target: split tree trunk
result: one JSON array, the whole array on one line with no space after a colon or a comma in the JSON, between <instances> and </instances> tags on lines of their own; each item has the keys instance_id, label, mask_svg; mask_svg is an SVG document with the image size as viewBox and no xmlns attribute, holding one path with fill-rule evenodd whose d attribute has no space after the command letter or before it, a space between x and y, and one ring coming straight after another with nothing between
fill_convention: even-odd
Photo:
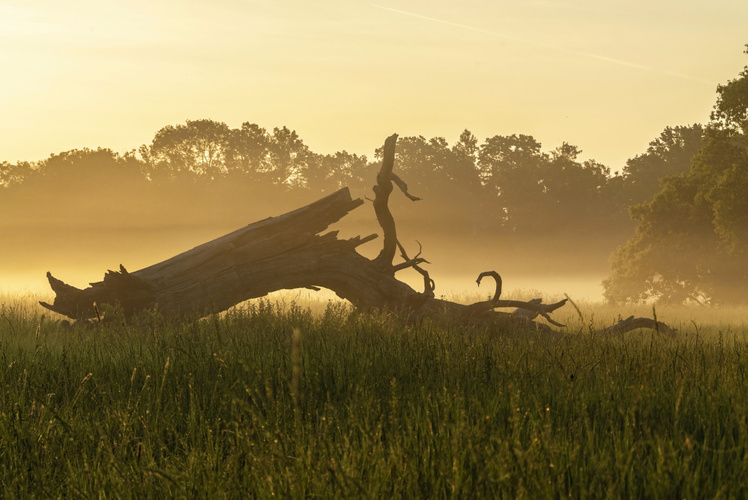
<instances>
[{"instance_id":1,"label":"split tree trunk","mask_svg":"<svg viewBox=\"0 0 748 500\"><path fill-rule=\"evenodd\" d=\"M52 304L40 303L46 308L74 319L90 319L98 316L98 307L107 304L120 306L126 316L154 307L167 316L196 312L200 314L222 311L249 299L262 297L276 290L302 288L328 288L360 309L393 311L414 317L445 316L468 323L531 325L550 332L548 325L531 322L539 314L553 325L562 326L551 319L549 314L566 303L544 304L538 299L527 302L500 299L502 282L499 274L493 271L482 273L477 281L489 275L497 282L494 299L467 305L434 298L434 282L421 264L427 263L420 255L410 258L398 241L394 219L387 202L395 184L411 201L420 199L408 192L407 185L393 172L397 134L385 140L382 168L377 176L373 206L384 235L383 249L375 259L369 260L355 251L358 246L373 239L376 235L340 240L337 231L323 232L331 225L365 202L352 198L348 189L344 188L311 204L281 216L254 223L164 261L131 273L121 266L119 271L107 271L103 280L81 290L46 274L56 296ZM656 328L663 332L672 333L666 325L644 318L630 319L606 330L620 332L636 328ZM411 268L423 275L424 290L419 292L395 278L395 273ZM501 307L518 308L511 314L494 311ZM403 262L392 264L399 248Z\"/></svg>"}]
</instances>

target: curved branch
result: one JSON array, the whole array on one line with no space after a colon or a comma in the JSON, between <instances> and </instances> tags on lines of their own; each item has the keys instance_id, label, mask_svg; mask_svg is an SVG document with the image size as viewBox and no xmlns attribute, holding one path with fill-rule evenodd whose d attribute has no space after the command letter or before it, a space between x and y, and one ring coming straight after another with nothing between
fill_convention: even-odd
<instances>
[{"instance_id":1,"label":"curved branch","mask_svg":"<svg viewBox=\"0 0 748 500\"><path fill-rule=\"evenodd\" d=\"M489 300L475 303L468 306L465 312L466 317L471 318L500 307L514 307L518 309L511 313L511 317L526 322L531 321L539 315L542 315L547 321L555 326L562 327L565 325L554 321L550 318L549 314L564 305L567 301L567 298L552 304L543 304L541 299L534 299L528 302L512 300L501 300L500 296L502 292L502 280L499 274L495 271L481 272L476 281L479 286L484 277L493 277L496 283L496 288L493 298Z\"/></svg>"},{"instance_id":2,"label":"curved branch","mask_svg":"<svg viewBox=\"0 0 748 500\"><path fill-rule=\"evenodd\" d=\"M420 258L414 258L393 266L392 267L392 271L396 273L397 272L409 268L416 268L419 264L424 263L430 263L426 259Z\"/></svg>"},{"instance_id":3,"label":"curved branch","mask_svg":"<svg viewBox=\"0 0 748 500\"><path fill-rule=\"evenodd\" d=\"M419 250L415 257L411 259L408 255L405 249L401 243L397 241L397 245L399 249L404 262L393 266L393 271L397 272L404 269L411 268L416 268L419 264L424 263L431 263L425 259L420 257L422 250L422 245L418 241L419 246Z\"/></svg>"},{"instance_id":4,"label":"curved branch","mask_svg":"<svg viewBox=\"0 0 748 500\"><path fill-rule=\"evenodd\" d=\"M404 261L404 262L392 267L395 272L408 268L412 268L422 275L424 282L424 295L431 298L434 298L435 283L427 271L419 266L420 263L430 263L425 259L420 257L422 251L422 247L421 243L417 241L419 245L419 251L413 259L409 258L405 249L399 241L397 241L397 245L399 248Z\"/></svg>"},{"instance_id":5,"label":"curved branch","mask_svg":"<svg viewBox=\"0 0 748 500\"><path fill-rule=\"evenodd\" d=\"M424 282L424 290L423 295L430 298L434 298L435 283L433 279L431 279L429 273L424 269L417 265L413 265L413 268L422 275Z\"/></svg>"},{"instance_id":6,"label":"curved branch","mask_svg":"<svg viewBox=\"0 0 748 500\"><path fill-rule=\"evenodd\" d=\"M494 296L492 300L493 302L498 301L500 296L502 292L502 279L499 274L495 271L488 271L480 273L476 281L476 282L479 287L483 278L489 276L494 278L496 285Z\"/></svg>"},{"instance_id":7,"label":"curved branch","mask_svg":"<svg viewBox=\"0 0 748 500\"><path fill-rule=\"evenodd\" d=\"M492 270L492 271L481 272L476 280L476 282L479 287L484 277L490 277L494 278L496 286L493 298L485 301L475 303L469 306L466 312L468 317L472 317L483 312L495 309L498 301L502 292L502 279L498 273Z\"/></svg>"}]
</instances>

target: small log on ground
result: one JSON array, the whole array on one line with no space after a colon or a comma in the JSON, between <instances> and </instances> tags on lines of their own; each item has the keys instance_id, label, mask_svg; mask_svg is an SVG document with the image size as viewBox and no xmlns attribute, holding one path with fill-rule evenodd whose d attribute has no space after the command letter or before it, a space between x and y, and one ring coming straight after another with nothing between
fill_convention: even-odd
<instances>
[{"instance_id":1,"label":"small log on ground","mask_svg":"<svg viewBox=\"0 0 748 500\"><path fill-rule=\"evenodd\" d=\"M595 334L621 334L638 329L651 329L663 334L670 336L676 335L677 331L666 324L655 319L630 316L626 319L622 319L616 324L606 328L596 331Z\"/></svg>"}]
</instances>

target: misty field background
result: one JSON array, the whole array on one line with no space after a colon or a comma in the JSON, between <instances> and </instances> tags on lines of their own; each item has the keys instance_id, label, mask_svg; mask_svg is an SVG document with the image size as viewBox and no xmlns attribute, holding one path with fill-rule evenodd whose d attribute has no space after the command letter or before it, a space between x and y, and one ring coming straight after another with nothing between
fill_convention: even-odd
<instances>
[{"instance_id":1,"label":"misty field background","mask_svg":"<svg viewBox=\"0 0 748 500\"><path fill-rule=\"evenodd\" d=\"M444 137L401 136L396 156L397 172L423 200L416 208L396 196L391 205L403 245L431 260L437 295L465 290L480 272L495 268L508 288L530 285L544 292L505 292L501 298L553 300L556 292L607 299L607 305L578 301L553 314L565 327L556 336L520 325L484 329L437 318L414 322L396 314L359 312L336 300L298 301L300 294L275 294L219 313L164 319L156 308L126 319L116 308L103 307L104 321L68 323L38 306L47 270L79 287L118 263L136 270L255 220L285 212L345 187L364 200L370 193L383 151L370 158L343 150L332 154L314 153L294 130L245 122L238 127L206 118L158 129L151 143L121 154L103 147L68 150L39 161L0 161L0 234L12 244L0 245L0 371L0 497L5 498L562 498L748 498L748 308L748 201L748 65L736 78L718 86L716 102L708 123L668 127L624 165L608 166L582 156L582 149L566 141L547 151L533 136L513 133L479 139L466 128L451 145ZM678 330L674 336L652 329L605 336L595 332L631 314L655 318ZM361 236L380 232L371 212L359 211L335 228ZM480 299L473 288L451 299L465 303ZM577 289L552 289L566 276Z\"/></svg>"},{"instance_id":2,"label":"misty field background","mask_svg":"<svg viewBox=\"0 0 748 500\"><path fill-rule=\"evenodd\" d=\"M282 497L419 497L592 498L613 497L744 497L748 492L748 392L744 387L748 362L748 310L737 308L657 308L656 315L680 331L672 338L653 331L637 331L618 336L592 335L590 329L612 324L620 313L652 316L651 305L623 308L579 303L580 313L567 305L554 316L568 325L559 338L526 331L495 332L438 322L410 323L396 316L360 314L335 301L297 304L282 297L250 303L220 315L168 321L151 311L125 324L114 310L107 311L112 322L69 325L41 313L32 296L3 295L0 301L0 484L6 498L53 497Z\"/></svg>"}]
</instances>

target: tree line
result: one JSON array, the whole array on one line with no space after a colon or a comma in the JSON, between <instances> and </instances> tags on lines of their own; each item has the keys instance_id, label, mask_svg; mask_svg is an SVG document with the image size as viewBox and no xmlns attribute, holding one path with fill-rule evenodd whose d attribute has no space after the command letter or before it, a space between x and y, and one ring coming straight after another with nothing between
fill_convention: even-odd
<instances>
[{"instance_id":1,"label":"tree line","mask_svg":"<svg viewBox=\"0 0 748 500\"><path fill-rule=\"evenodd\" d=\"M159 212L172 219L177 211L181 220L200 219L200 213L223 206L230 212L251 204L287 200L313 199L347 185L358 196L366 196L374 181L381 151L377 150L372 159L343 151L332 154L313 153L296 132L284 127L269 131L248 121L236 129L217 121L202 119L164 127L156 133L151 143L123 155L106 148L73 150L53 155L39 162L0 163L0 202L6 223L13 217L40 220L53 224L65 220L93 221L101 214L113 218L117 212L126 216L134 205L159 207L150 216L160 219ZM396 160L403 178L420 197L439 201L430 213L418 215L437 220L444 231L466 229L508 235L540 233L580 234L596 230L631 230L627 209L650 198L657 191L659 178L688 170L690 157L700 148L702 126L667 127L646 152L629 160L621 173L610 174L612 169L593 160L580 160L581 149L566 142L546 153L539 142L530 135L492 136L481 142L467 129L451 145L442 137L407 136L399 139ZM62 212L45 210L48 204L66 208Z\"/></svg>"},{"instance_id":2,"label":"tree line","mask_svg":"<svg viewBox=\"0 0 748 500\"><path fill-rule=\"evenodd\" d=\"M666 127L644 152L629 159L619 172L594 160L580 160L582 150L566 142L547 152L532 135L491 136L482 141L466 129L452 145L443 137L412 136L399 138L396 161L402 177L419 197L434 201L425 213L416 207L397 217L414 220L424 228L458 236L468 233L490 234L504 240L535 235L572 238L630 239L613 255L611 276L605 282L605 295L611 301L644 300L718 302L747 302L748 234L748 147L746 114L748 109L748 68L739 77L717 88L717 102L708 124ZM315 154L294 131L284 126L270 131L247 121L236 129L216 120L202 119L161 128L150 143L123 154L104 148L66 151L37 162L0 163L0 224L7 229L19 225L42 225L69 228L94 228L100 225L246 223L249 206L293 208L347 185L359 198L369 195L382 150L375 151L373 158L341 151L334 154Z\"/></svg>"}]
</instances>

